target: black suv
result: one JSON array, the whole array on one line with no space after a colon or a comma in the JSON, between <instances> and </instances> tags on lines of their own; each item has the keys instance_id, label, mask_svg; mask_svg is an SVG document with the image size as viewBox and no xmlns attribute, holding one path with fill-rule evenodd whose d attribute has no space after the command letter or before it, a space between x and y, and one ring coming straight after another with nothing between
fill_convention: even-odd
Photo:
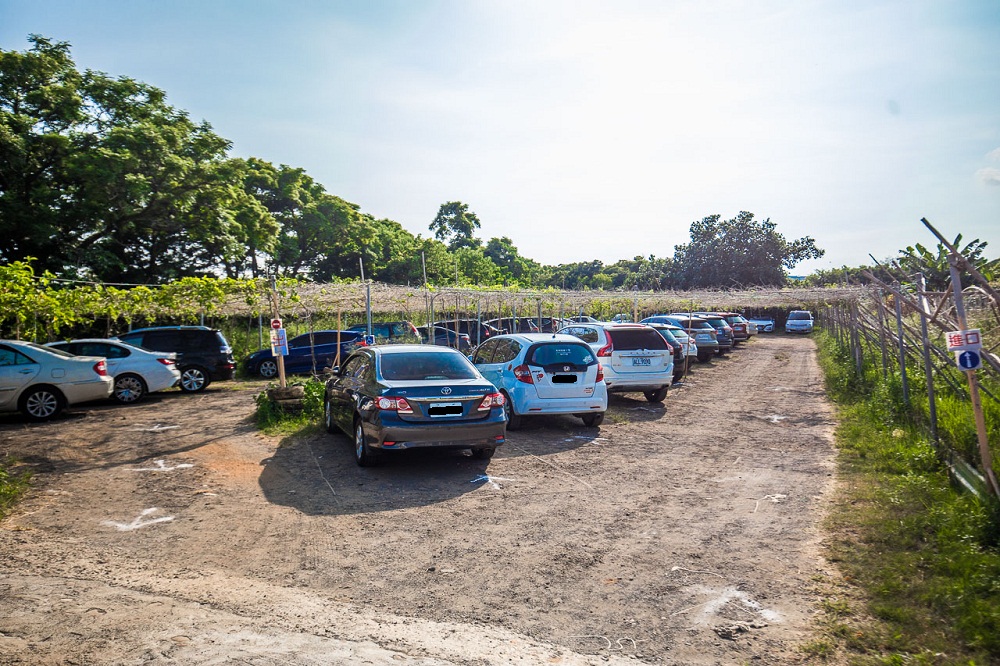
<instances>
[{"instance_id":1,"label":"black suv","mask_svg":"<svg viewBox=\"0 0 1000 666\"><path fill-rule=\"evenodd\" d=\"M186 392L197 392L203 390L213 381L229 380L233 378L235 364L231 347L220 331L202 326L165 326L134 330L116 337L121 341L153 351L173 352L177 354L176 364L181 373L180 388Z\"/></svg>"}]
</instances>

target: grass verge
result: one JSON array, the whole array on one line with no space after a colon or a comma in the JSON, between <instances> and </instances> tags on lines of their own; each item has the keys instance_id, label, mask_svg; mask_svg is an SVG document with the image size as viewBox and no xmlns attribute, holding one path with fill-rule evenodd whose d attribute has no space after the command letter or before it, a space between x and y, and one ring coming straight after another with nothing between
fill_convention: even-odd
<instances>
[{"instance_id":1,"label":"grass verge","mask_svg":"<svg viewBox=\"0 0 1000 666\"><path fill-rule=\"evenodd\" d=\"M851 359L830 337L821 334L817 338L829 396L838 404L840 424L837 433L841 485L838 496L828 518L828 556L844 575L838 589L827 590L822 636L802 649L817 660L835 660L857 665L880 664L976 665L1000 663L1000 514L996 502L957 492L950 484L945 470L923 429L908 421L901 410L890 408L896 394L893 377L859 384Z\"/></svg>"},{"instance_id":2,"label":"grass verge","mask_svg":"<svg viewBox=\"0 0 1000 666\"><path fill-rule=\"evenodd\" d=\"M255 399L257 405L255 415L258 426L264 433L273 436L285 436L301 432L311 428L319 428L323 415L323 400L325 389L325 382L314 377L300 383L305 391L301 410L293 411L286 411L267 398L266 390L258 394Z\"/></svg>"},{"instance_id":3,"label":"grass verge","mask_svg":"<svg viewBox=\"0 0 1000 666\"><path fill-rule=\"evenodd\" d=\"M31 476L30 471L21 468L17 461L10 459L0 460L0 519L4 518L10 511L21 496L28 488Z\"/></svg>"}]
</instances>

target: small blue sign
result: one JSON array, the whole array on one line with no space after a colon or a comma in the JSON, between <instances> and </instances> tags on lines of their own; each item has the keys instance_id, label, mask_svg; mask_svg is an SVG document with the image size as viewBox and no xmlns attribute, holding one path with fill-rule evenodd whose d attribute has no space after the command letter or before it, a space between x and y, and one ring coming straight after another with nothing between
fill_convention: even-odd
<instances>
[{"instance_id":1,"label":"small blue sign","mask_svg":"<svg viewBox=\"0 0 1000 666\"><path fill-rule=\"evenodd\" d=\"M373 335L365 335L364 338L364 342L365 346L371 346L375 344L375 336Z\"/></svg>"},{"instance_id":2,"label":"small blue sign","mask_svg":"<svg viewBox=\"0 0 1000 666\"><path fill-rule=\"evenodd\" d=\"M975 370L981 367L981 356L977 351L967 350L956 354L957 363L962 370Z\"/></svg>"}]
</instances>

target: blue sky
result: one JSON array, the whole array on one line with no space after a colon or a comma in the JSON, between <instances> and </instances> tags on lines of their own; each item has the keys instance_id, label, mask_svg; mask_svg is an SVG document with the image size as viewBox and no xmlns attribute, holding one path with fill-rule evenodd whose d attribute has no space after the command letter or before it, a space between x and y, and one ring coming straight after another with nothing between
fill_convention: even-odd
<instances>
[{"instance_id":1,"label":"blue sky","mask_svg":"<svg viewBox=\"0 0 1000 666\"><path fill-rule=\"evenodd\" d=\"M166 90L169 101L233 142L232 153L303 168L330 192L424 236L441 203L462 200L481 218L481 237L509 236L523 255L548 264L672 254L675 245L686 242L691 222L715 213L729 219L743 209L772 220L789 240L810 234L827 255L794 268L796 274L894 256L905 245L937 242L919 222L925 216L946 235L987 240L991 257L1000 256L1000 3L914 0L861 2L500 0L311 2L100 0L0 0L0 49L25 50L29 32L70 43L77 66L135 78Z\"/></svg>"}]
</instances>

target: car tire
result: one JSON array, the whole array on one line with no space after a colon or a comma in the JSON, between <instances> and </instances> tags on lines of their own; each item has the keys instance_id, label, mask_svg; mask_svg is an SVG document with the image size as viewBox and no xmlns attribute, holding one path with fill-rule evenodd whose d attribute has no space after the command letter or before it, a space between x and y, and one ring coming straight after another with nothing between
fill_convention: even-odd
<instances>
[{"instance_id":1,"label":"car tire","mask_svg":"<svg viewBox=\"0 0 1000 666\"><path fill-rule=\"evenodd\" d=\"M180 387L183 392L192 393L203 391L210 383L210 379L207 370L199 366L190 366L181 370L181 378Z\"/></svg>"},{"instance_id":2,"label":"car tire","mask_svg":"<svg viewBox=\"0 0 1000 666\"><path fill-rule=\"evenodd\" d=\"M496 447L482 447L471 449L472 457L478 460L484 460L491 459L494 455L496 451Z\"/></svg>"},{"instance_id":3,"label":"car tire","mask_svg":"<svg viewBox=\"0 0 1000 666\"><path fill-rule=\"evenodd\" d=\"M262 361L258 367L258 374L265 379L270 379L278 375L278 368L276 360L267 359L267 360Z\"/></svg>"},{"instance_id":4,"label":"car tire","mask_svg":"<svg viewBox=\"0 0 1000 666\"><path fill-rule=\"evenodd\" d=\"M643 393L648 402L653 403L661 403L666 398L669 387L662 387L654 391L647 391Z\"/></svg>"},{"instance_id":5,"label":"car tire","mask_svg":"<svg viewBox=\"0 0 1000 666\"><path fill-rule=\"evenodd\" d=\"M506 429L513 431L518 430L523 424L523 417L515 412L510 398L508 394L504 393L504 397L505 399L503 407L505 416L507 420Z\"/></svg>"},{"instance_id":6,"label":"car tire","mask_svg":"<svg viewBox=\"0 0 1000 666\"><path fill-rule=\"evenodd\" d=\"M709 361L713 356L715 352L710 351L706 353L699 352L697 356L698 361L702 363Z\"/></svg>"},{"instance_id":7,"label":"car tire","mask_svg":"<svg viewBox=\"0 0 1000 666\"><path fill-rule=\"evenodd\" d=\"M377 457L371 450L365 440L361 419L355 419L354 426L354 433L353 442L356 462L359 467L370 467L376 465L378 460Z\"/></svg>"},{"instance_id":8,"label":"car tire","mask_svg":"<svg viewBox=\"0 0 1000 666\"><path fill-rule=\"evenodd\" d=\"M333 418L332 406L328 398L324 397L324 426L327 433L336 433L337 428Z\"/></svg>"},{"instance_id":9,"label":"car tire","mask_svg":"<svg viewBox=\"0 0 1000 666\"><path fill-rule=\"evenodd\" d=\"M595 427L599 426L603 423L604 417L604 413L602 412L600 413L586 414L581 417L583 422L585 426L590 427Z\"/></svg>"},{"instance_id":10,"label":"car tire","mask_svg":"<svg viewBox=\"0 0 1000 666\"><path fill-rule=\"evenodd\" d=\"M47 386L40 386L28 390L22 396L19 402L19 410L30 420L36 422L45 421L58 415L66 406L65 398L58 390Z\"/></svg>"},{"instance_id":11,"label":"car tire","mask_svg":"<svg viewBox=\"0 0 1000 666\"><path fill-rule=\"evenodd\" d=\"M135 374L129 373L125 373L114 378L114 386L112 394L113 399L121 404L132 404L138 402L146 395L147 391L146 385L142 378Z\"/></svg>"}]
</instances>

